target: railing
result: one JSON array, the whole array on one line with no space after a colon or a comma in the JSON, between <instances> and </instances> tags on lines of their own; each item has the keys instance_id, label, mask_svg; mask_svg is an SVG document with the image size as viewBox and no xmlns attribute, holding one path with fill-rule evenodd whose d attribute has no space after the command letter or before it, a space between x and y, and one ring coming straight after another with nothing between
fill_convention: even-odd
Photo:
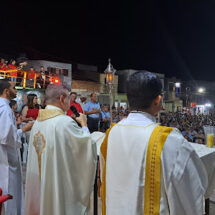
<instances>
[{"instance_id":1,"label":"railing","mask_svg":"<svg viewBox=\"0 0 215 215\"><path fill-rule=\"evenodd\" d=\"M33 86L34 90L35 89L37 88L37 84L39 84L40 87L38 88L42 88L41 87L45 89L47 84L47 79L47 77L49 81L48 82L51 83L55 81L53 80L58 80L59 83L59 78L55 79L54 76L42 75L38 72L36 72L33 79L29 79L28 76L29 72L27 71L22 70L18 69L12 69L14 70L9 70L3 71L5 70L0 70L0 78L3 79L16 78L16 83L15 81L16 86L18 83L20 87L21 85L23 88L24 89L29 86L27 86L28 84L27 82L28 80L33 81ZM15 77L13 75L14 72L16 72L20 75ZM32 86L31 85L30 88L32 88Z\"/></svg>"}]
</instances>

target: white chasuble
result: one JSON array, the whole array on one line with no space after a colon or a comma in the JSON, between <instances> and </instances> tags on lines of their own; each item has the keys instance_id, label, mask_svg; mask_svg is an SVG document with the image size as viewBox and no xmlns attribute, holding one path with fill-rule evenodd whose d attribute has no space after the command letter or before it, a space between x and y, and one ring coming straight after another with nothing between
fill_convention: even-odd
<instances>
[{"instance_id":1,"label":"white chasuble","mask_svg":"<svg viewBox=\"0 0 215 215\"><path fill-rule=\"evenodd\" d=\"M86 128L84 129L80 128L74 120L70 117L66 116L62 110L54 106L47 106L45 110L40 110L38 118L33 127L31 133L29 147L27 171L26 182L25 215L84 215L88 212L90 201L90 195L93 190L95 176L96 158L97 160L96 150L96 146Z\"/></svg>"},{"instance_id":2,"label":"white chasuble","mask_svg":"<svg viewBox=\"0 0 215 215\"><path fill-rule=\"evenodd\" d=\"M103 148L105 144L105 140L101 147L101 153L103 158L106 162L103 172L102 183L103 215L159 215L202 215L203 209L203 201L208 181L206 172L204 166L192 147L183 137L177 129L163 127L156 124L154 118L150 115L146 113L130 113L128 117L117 124L111 129L106 141L106 152Z\"/></svg>"}]
</instances>

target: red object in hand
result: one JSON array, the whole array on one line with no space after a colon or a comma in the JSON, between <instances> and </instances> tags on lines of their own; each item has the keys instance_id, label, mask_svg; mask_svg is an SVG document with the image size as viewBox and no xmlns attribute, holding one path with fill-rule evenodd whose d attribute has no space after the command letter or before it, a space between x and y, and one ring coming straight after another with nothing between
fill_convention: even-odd
<instances>
[{"instance_id":1,"label":"red object in hand","mask_svg":"<svg viewBox=\"0 0 215 215\"><path fill-rule=\"evenodd\" d=\"M3 203L8 200L14 198L12 196L8 194L9 195L3 195L2 197L2 190L0 187L0 215L1 213L1 208Z\"/></svg>"},{"instance_id":2,"label":"red object in hand","mask_svg":"<svg viewBox=\"0 0 215 215\"><path fill-rule=\"evenodd\" d=\"M13 196L9 195L2 195L4 196L0 196L0 204L1 204L10 199L13 199L11 197Z\"/></svg>"}]
</instances>

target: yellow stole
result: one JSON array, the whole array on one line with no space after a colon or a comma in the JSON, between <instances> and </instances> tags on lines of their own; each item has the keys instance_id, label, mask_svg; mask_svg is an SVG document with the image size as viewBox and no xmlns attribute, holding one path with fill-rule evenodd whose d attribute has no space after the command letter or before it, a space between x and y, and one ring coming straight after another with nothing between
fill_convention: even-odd
<instances>
[{"instance_id":1,"label":"yellow stole","mask_svg":"<svg viewBox=\"0 0 215 215\"><path fill-rule=\"evenodd\" d=\"M147 152L145 176L145 180L144 201L144 215L159 215L160 206L161 186L161 154L167 137L174 128L159 126L157 126L153 131L150 138L148 145ZM107 130L105 138L101 146L101 153L105 161L102 177L101 193L102 203L102 215L106 215L106 166L107 150L108 138L110 131L112 127Z\"/></svg>"},{"instance_id":2,"label":"yellow stole","mask_svg":"<svg viewBox=\"0 0 215 215\"><path fill-rule=\"evenodd\" d=\"M167 137L174 128L159 126L157 126L153 131L150 138L147 150L146 164L145 177L144 203L144 215L159 215L160 207L161 185L161 154Z\"/></svg>"},{"instance_id":3,"label":"yellow stole","mask_svg":"<svg viewBox=\"0 0 215 215\"><path fill-rule=\"evenodd\" d=\"M116 123L113 123L110 128L106 131L106 135L100 148L101 154L103 157L105 162L102 174L102 178L101 191L102 207L102 215L105 215L106 213L106 165L107 155L107 151L108 137L110 132L114 125L115 127Z\"/></svg>"},{"instance_id":4,"label":"yellow stole","mask_svg":"<svg viewBox=\"0 0 215 215\"><path fill-rule=\"evenodd\" d=\"M37 120L39 121L43 121L48 119L53 118L60 115L65 115L65 114L62 110L58 109L42 109L40 110L39 111L38 117Z\"/></svg>"}]
</instances>

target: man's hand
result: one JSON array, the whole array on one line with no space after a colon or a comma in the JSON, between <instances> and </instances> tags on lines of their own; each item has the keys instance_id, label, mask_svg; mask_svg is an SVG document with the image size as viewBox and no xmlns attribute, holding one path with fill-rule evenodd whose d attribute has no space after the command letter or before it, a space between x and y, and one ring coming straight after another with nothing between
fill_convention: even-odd
<instances>
[{"instance_id":1,"label":"man's hand","mask_svg":"<svg viewBox=\"0 0 215 215\"><path fill-rule=\"evenodd\" d=\"M96 114L96 113L100 113L100 110L98 109L93 109L92 112Z\"/></svg>"},{"instance_id":2,"label":"man's hand","mask_svg":"<svg viewBox=\"0 0 215 215\"><path fill-rule=\"evenodd\" d=\"M76 115L75 114L71 114L70 117L75 120L76 120Z\"/></svg>"},{"instance_id":3,"label":"man's hand","mask_svg":"<svg viewBox=\"0 0 215 215\"><path fill-rule=\"evenodd\" d=\"M18 127L22 122L21 116L19 116L18 118L17 116L16 123Z\"/></svg>"},{"instance_id":4,"label":"man's hand","mask_svg":"<svg viewBox=\"0 0 215 215\"><path fill-rule=\"evenodd\" d=\"M25 124L22 129L23 133L31 130L32 126L33 126L34 122L30 122L26 124Z\"/></svg>"},{"instance_id":5,"label":"man's hand","mask_svg":"<svg viewBox=\"0 0 215 215\"><path fill-rule=\"evenodd\" d=\"M79 117L76 117L76 120L82 127L87 126L86 118L87 117L83 114L81 112Z\"/></svg>"}]
</instances>

